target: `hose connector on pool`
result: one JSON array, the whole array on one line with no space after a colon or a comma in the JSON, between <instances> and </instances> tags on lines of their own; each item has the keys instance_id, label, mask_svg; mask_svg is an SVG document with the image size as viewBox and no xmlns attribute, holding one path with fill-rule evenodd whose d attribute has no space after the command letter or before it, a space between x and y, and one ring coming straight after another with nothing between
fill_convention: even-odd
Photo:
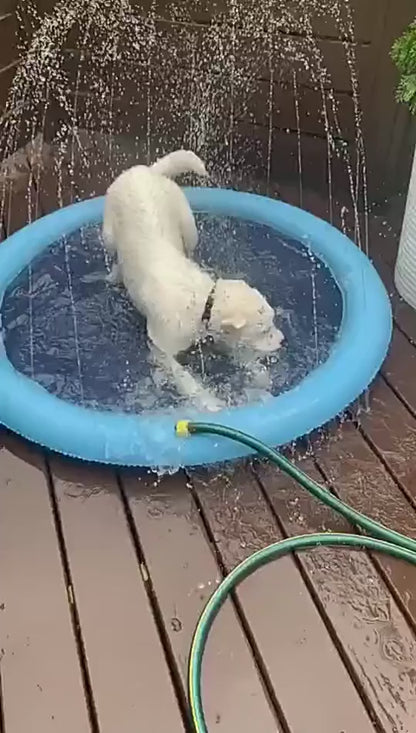
<instances>
[{"instance_id":1,"label":"hose connector on pool","mask_svg":"<svg viewBox=\"0 0 416 733\"><path fill-rule=\"evenodd\" d=\"M176 423L175 428L175 432L177 436L182 438L186 437L190 437L189 436L191 432L189 428L189 421L187 420L180 420Z\"/></svg>"}]
</instances>

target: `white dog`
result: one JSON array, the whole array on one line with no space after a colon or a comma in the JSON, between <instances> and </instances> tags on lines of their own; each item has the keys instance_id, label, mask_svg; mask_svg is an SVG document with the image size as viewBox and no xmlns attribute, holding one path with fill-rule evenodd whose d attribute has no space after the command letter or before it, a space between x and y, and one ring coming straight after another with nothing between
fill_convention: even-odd
<instances>
[{"instance_id":1,"label":"white dog","mask_svg":"<svg viewBox=\"0 0 416 733\"><path fill-rule=\"evenodd\" d=\"M159 362L171 373L178 389L186 396L195 399L201 408L214 410L222 407L221 403L178 363L176 356L209 336L242 364L257 355L269 354L280 348L283 338L282 334L275 326L273 309L259 292L241 280L220 279L216 281L191 259L199 238L194 218L184 192L170 179L188 171L207 176L204 164L193 152L181 150L170 154L150 166L136 166L122 173L108 189L105 204L103 235L106 248L117 255L117 261L110 276L113 281L121 280L134 304L146 319L148 336L156 348Z\"/></svg>"}]
</instances>

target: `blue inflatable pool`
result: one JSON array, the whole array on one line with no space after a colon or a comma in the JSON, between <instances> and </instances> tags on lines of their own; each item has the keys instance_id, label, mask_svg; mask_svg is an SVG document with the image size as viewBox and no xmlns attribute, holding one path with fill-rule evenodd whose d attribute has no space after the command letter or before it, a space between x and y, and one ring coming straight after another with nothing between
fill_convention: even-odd
<instances>
[{"instance_id":1,"label":"blue inflatable pool","mask_svg":"<svg viewBox=\"0 0 416 733\"><path fill-rule=\"evenodd\" d=\"M391 311L387 294L371 263L349 239L325 222L301 210L268 198L226 190L193 188L186 191L201 232L200 258L204 265L219 274L244 277L263 292L279 312L278 318L287 342L272 368L273 384L271 393L261 394L246 389L225 359L197 353L189 355L189 363L213 388L217 385L229 407L216 415L197 415L191 405L182 402L165 384L161 389L148 356L144 324L122 293L105 283L108 266L100 243L98 226L103 214L103 199L94 199L64 208L17 232L0 246L1 337L0 342L0 422L15 432L54 451L87 460L122 465L172 468L217 462L242 456L244 450L234 443L198 436L189 441L177 439L174 428L177 419L213 420L250 433L272 446L282 445L304 435L336 416L364 391L376 375L385 356L391 336Z\"/></svg>"}]
</instances>

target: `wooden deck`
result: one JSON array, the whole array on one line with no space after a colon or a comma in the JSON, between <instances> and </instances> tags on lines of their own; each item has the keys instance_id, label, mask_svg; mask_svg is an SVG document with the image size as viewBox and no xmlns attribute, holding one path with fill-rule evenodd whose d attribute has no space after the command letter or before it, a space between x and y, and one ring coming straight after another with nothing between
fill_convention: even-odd
<instances>
[{"instance_id":1,"label":"wooden deck","mask_svg":"<svg viewBox=\"0 0 416 733\"><path fill-rule=\"evenodd\" d=\"M129 733L190 731L185 692L187 657L193 630L204 604L217 583L239 560L280 537L325 530L348 531L345 523L272 468L263 464L241 463L220 471L196 471L161 477L142 472L101 469L50 456L3 431L0 435L0 733ZM410 733L416 730L416 567L364 552L319 550L270 565L245 582L223 610L214 627L204 666L204 691L210 731L312 733ZM371 218L372 253L392 295L396 323L390 354L371 392L371 411L322 433L297 457L306 471L327 484L341 499L390 526L416 538L416 314L398 299L390 284L397 234L382 214ZM3 224L10 233L27 219L28 202L33 217L56 207L56 180L51 168L29 182L30 200L24 178L14 184ZM63 182L63 201L101 191L105 184L93 171L92 178ZM319 203L311 198L305 204L320 214Z\"/></svg>"}]
</instances>

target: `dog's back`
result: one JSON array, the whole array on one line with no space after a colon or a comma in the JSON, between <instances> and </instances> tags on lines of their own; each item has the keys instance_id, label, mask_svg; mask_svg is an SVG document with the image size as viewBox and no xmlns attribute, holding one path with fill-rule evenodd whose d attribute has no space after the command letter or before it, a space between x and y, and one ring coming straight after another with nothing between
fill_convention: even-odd
<instances>
[{"instance_id":1,"label":"dog's back","mask_svg":"<svg viewBox=\"0 0 416 733\"><path fill-rule=\"evenodd\" d=\"M124 172L111 184L106 195L103 230L104 242L108 250L113 253L125 247L126 234L131 233L141 250L160 238L192 256L197 243L197 232L193 215L183 192L172 179L185 172L192 172L202 175L207 175L203 162L192 151L178 150L162 158L150 167L141 165L135 166Z\"/></svg>"},{"instance_id":2,"label":"dog's back","mask_svg":"<svg viewBox=\"0 0 416 733\"><path fill-rule=\"evenodd\" d=\"M103 231L106 246L113 251L119 251L125 248L127 239L134 238L136 246L141 249L146 248L156 239L166 238L173 242L179 235L179 228L175 225L177 217L174 210L175 202L178 198L177 186L174 182L164 177L155 175L146 166L136 166L121 174L110 186L106 194Z\"/></svg>"}]
</instances>

